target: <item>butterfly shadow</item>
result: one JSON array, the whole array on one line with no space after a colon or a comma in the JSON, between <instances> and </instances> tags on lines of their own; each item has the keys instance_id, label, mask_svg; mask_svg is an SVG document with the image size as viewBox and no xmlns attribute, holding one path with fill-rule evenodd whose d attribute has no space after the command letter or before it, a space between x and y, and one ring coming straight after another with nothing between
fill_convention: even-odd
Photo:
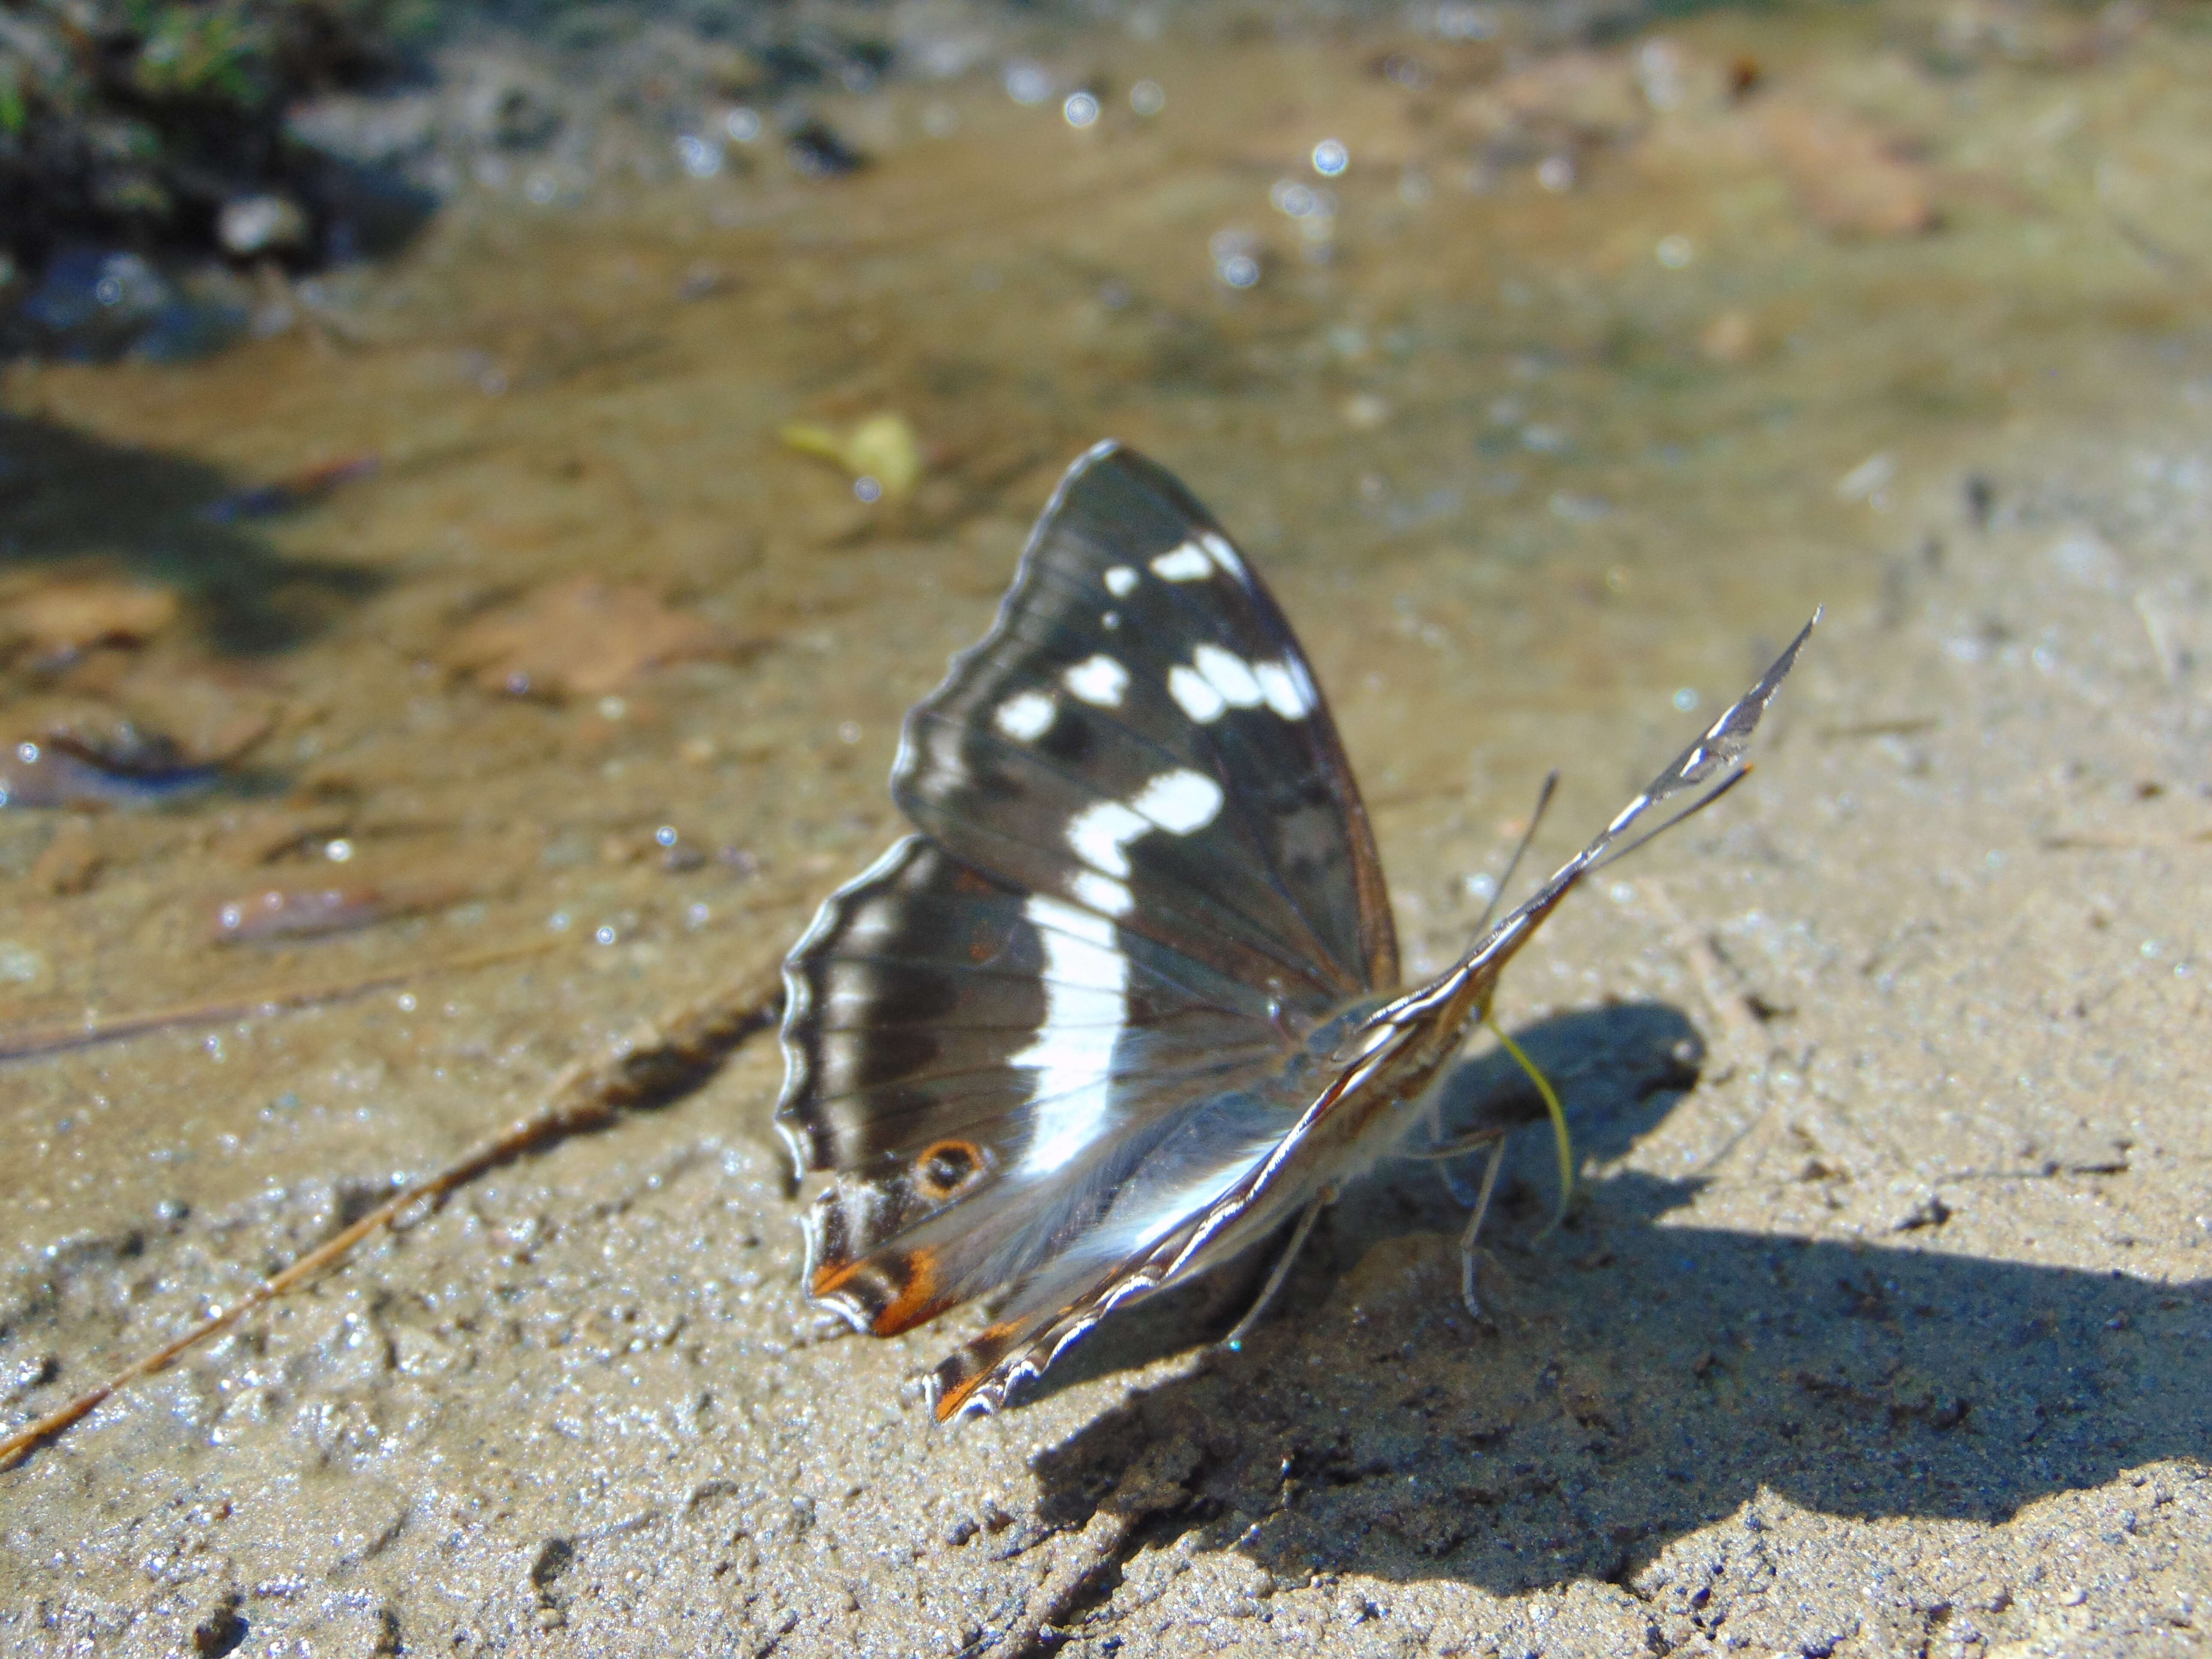
<instances>
[{"instance_id":1,"label":"butterfly shadow","mask_svg":"<svg viewBox=\"0 0 2212 1659\"><path fill-rule=\"evenodd\" d=\"M1205 1547L1242 1551L1280 1577L1348 1570L1395 1581L1450 1578L1504 1593L1587 1577L1626 1582L1675 1539L1741 1510L1763 1491L1835 1516L2004 1520L2040 1497L2103 1485L2124 1470L2212 1444L2212 1288L1941 1254L1943 1206L1923 1206L1894 1243L1856 1245L1654 1223L1692 1198L1700 1183L1626 1170L1587 1181L1569 1222L1541 1241L1551 1146L1523 1134L1490 1240L1480 1322L1458 1301L1457 1207L1423 1166L1399 1164L1349 1193L1316 1230L1272 1316L1235 1351L1214 1347L1185 1372L1144 1390L1033 1462L1048 1518L1079 1525L1137 1462L1191 1473L1127 1547L1195 1530ZM1544 1022L1516 1036L1561 1086L1585 1161L1602 1167L1681 1101L1702 1051L1679 1012L1626 1003ZM1069 1366L1061 1386L1218 1335L1250 1286L1197 1287ZM1458 1109L1522 1115L1517 1075L1488 1057L1465 1064L1447 1085Z\"/></svg>"}]
</instances>

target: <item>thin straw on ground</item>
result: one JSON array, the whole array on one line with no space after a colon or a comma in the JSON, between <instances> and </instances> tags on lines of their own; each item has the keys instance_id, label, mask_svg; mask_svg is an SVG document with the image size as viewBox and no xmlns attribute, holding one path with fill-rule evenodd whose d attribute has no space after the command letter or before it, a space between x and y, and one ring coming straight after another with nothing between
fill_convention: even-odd
<instances>
[{"instance_id":1,"label":"thin straw on ground","mask_svg":"<svg viewBox=\"0 0 2212 1659\"><path fill-rule=\"evenodd\" d=\"M191 1329L0 1443L0 1471L17 1466L33 1449L58 1435L131 1382L164 1369L194 1346L225 1331L313 1275L343 1261L358 1243L416 1206L431 1203L494 1168L580 1134L607 1128L628 1111L668 1103L702 1086L739 1046L779 1018L783 994L780 973L773 970L742 980L732 990L708 997L633 1031L596 1062L577 1062L554 1081L544 1108L487 1139L437 1171L405 1187L329 1239Z\"/></svg>"},{"instance_id":2,"label":"thin straw on ground","mask_svg":"<svg viewBox=\"0 0 2212 1659\"><path fill-rule=\"evenodd\" d=\"M147 1012L27 1028L0 1035L0 1061L23 1059L134 1037L159 1030L216 1024L338 1001L404 982L511 962L547 953L557 947L557 940L543 940L413 963L403 969L307 987L276 988L218 997Z\"/></svg>"}]
</instances>

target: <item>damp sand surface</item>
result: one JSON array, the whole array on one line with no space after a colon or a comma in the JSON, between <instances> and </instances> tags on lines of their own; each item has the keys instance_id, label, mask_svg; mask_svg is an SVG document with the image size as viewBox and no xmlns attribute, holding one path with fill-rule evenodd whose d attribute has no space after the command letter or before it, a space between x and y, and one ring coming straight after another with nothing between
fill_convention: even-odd
<instances>
[{"instance_id":1,"label":"damp sand surface","mask_svg":"<svg viewBox=\"0 0 2212 1659\"><path fill-rule=\"evenodd\" d=\"M2212 43L2196 14L1869 9L1699 18L1595 47L1374 31L1044 37L1050 99L1017 104L994 74L826 103L868 167L827 180L735 148L718 174L561 201L465 192L394 267L326 282L287 332L191 368L13 367L0 390L0 617L10 745L129 722L228 763L216 787L154 801L0 811L0 1045L44 1048L0 1070L0 1406L13 1424L53 1407L511 1119L645 1019L755 975L899 829L883 787L902 713L987 624L1031 518L1071 457L1110 434L1175 467L1265 569L1307 644L1374 811L1411 970L1455 954L1547 768L1566 773L1545 846L1579 842L1821 602L1830 607L1742 791L1580 896L1509 977L1499 1010L1564 1085L1585 1160L1575 1211L1546 1237L1547 1146L1517 1155L1489 1240L1480 1324L1457 1304L1456 1207L1426 1166L1386 1169L1325 1218L1273 1316L1234 1353L1198 1346L1233 1317L1236 1284L1106 1334L1022 1410L943 1431L902 1386L968 1327L831 1340L798 1295L799 1218L768 1123L781 1067L763 1039L682 1102L493 1173L0 1477L0 1641L10 1652L1105 1653L2197 1652L2212 1612L2206 981L2212 588L2212 242L2202 212ZM850 469L778 437L889 414L915 434L919 480L864 501ZM1462 1090L1517 1086L1478 1060ZM107 1021L137 1036L56 1047Z\"/></svg>"}]
</instances>

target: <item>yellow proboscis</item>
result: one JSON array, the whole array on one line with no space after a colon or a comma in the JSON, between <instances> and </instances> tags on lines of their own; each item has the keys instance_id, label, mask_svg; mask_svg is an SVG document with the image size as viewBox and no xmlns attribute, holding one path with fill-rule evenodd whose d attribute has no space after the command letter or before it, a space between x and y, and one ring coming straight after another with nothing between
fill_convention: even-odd
<instances>
[{"instance_id":1,"label":"yellow proboscis","mask_svg":"<svg viewBox=\"0 0 2212 1659\"><path fill-rule=\"evenodd\" d=\"M1554 1133L1559 1175L1559 1202L1553 1218L1537 1237L1546 1237L1563 1223L1572 1193L1574 1164L1571 1133L1559 1094L1542 1071L1494 1018L1486 1012L1483 1020L1506 1051L1530 1079L1544 1102Z\"/></svg>"}]
</instances>

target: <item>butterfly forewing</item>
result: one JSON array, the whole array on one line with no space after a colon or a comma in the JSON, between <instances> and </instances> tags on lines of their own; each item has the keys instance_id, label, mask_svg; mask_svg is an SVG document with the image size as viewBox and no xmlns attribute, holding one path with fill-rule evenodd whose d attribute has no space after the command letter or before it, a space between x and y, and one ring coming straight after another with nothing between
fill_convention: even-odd
<instances>
[{"instance_id":1,"label":"butterfly forewing","mask_svg":"<svg viewBox=\"0 0 2212 1659\"><path fill-rule=\"evenodd\" d=\"M1126 451L1103 445L1073 469L1034 536L995 627L909 719L893 793L918 826L959 858L1031 890L1055 894L1273 994L1286 1006L1313 1014L1395 975L1395 941L1372 836L1332 721L1302 653L1274 601L1208 514L1164 471Z\"/></svg>"}]
</instances>

